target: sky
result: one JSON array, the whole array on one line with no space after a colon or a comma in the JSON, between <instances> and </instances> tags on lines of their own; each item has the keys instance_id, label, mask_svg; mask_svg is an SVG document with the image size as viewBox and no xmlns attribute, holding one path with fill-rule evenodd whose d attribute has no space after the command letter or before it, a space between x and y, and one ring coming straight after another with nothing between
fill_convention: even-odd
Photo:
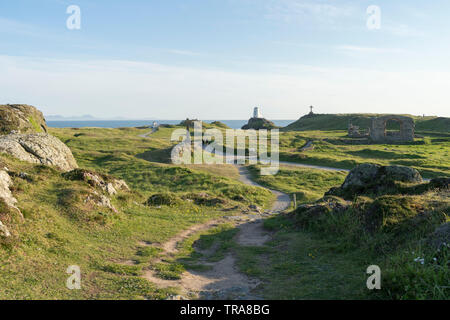
<instances>
[{"instance_id":1,"label":"sky","mask_svg":"<svg viewBox=\"0 0 450 320\"><path fill-rule=\"evenodd\" d=\"M47 115L77 116L87 114L102 118L124 117L130 119L248 119L255 106L259 106L263 115L270 119L296 119L308 112L312 104L316 113L398 113L402 114L450 116L450 1L446 0L227 0L80 0L76 1L50 0L0 1L0 103L22 103L36 106ZM77 21L68 7L74 5L80 9L79 29L69 28Z\"/></svg>"}]
</instances>

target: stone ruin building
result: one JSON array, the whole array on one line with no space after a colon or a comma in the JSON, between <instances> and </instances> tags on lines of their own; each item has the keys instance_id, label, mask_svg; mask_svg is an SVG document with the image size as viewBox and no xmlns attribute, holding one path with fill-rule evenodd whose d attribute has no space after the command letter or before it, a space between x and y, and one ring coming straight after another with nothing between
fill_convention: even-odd
<instances>
[{"instance_id":1,"label":"stone ruin building","mask_svg":"<svg viewBox=\"0 0 450 320\"><path fill-rule=\"evenodd\" d=\"M414 119L406 116L392 115L388 115L379 117L373 119L370 130L370 139L374 142L388 143L405 142L410 142L414 141L415 129ZM387 130L387 121L395 121L399 123L400 129L401 130L392 132Z\"/></svg>"},{"instance_id":2,"label":"stone ruin building","mask_svg":"<svg viewBox=\"0 0 450 320\"><path fill-rule=\"evenodd\" d=\"M348 137L355 138L370 138L370 141L377 143L387 143L410 142L414 141L415 131L415 126L414 121L411 117L396 115L386 115L381 117L373 118L371 125L367 130L361 129L359 126L353 125L350 120L348 127ZM391 131L387 130L387 123L390 121L394 121L398 123L400 129L396 131L394 130Z\"/></svg>"},{"instance_id":3,"label":"stone ruin building","mask_svg":"<svg viewBox=\"0 0 450 320\"><path fill-rule=\"evenodd\" d=\"M356 126L349 122L348 131L348 136L354 138L360 138L367 137L369 136L369 132L366 131L368 130L361 130L359 126Z\"/></svg>"}]
</instances>

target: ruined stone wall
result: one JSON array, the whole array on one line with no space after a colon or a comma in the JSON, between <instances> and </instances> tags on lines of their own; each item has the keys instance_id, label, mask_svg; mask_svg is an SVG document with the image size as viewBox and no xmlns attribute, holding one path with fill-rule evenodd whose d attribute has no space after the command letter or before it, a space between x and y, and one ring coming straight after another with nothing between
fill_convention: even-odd
<instances>
[{"instance_id":1,"label":"ruined stone wall","mask_svg":"<svg viewBox=\"0 0 450 320\"><path fill-rule=\"evenodd\" d=\"M377 142L410 142L414 141L414 135L415 125L413 119L409 117L404 116L392 115L388 115L373 119L370 132L370 137L372 141ZM400 125L400 131L396 134L391 135L387 135L386 127L387 121L398 121Z\"/></svg>"}]
</instances>

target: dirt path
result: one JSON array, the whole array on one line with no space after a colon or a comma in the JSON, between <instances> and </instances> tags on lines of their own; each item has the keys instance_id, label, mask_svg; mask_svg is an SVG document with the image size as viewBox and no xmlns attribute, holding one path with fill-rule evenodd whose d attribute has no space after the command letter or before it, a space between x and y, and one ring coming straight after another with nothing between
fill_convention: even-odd
<instances>
[{"instance_id":1,"label":"dirt path","mask_svg":"<svg viewBox=\"0 0 450 320\"><path fill-rule=\"evenodd\" d=\"M240 181L248 185L256 186L270 190L277 198L272 207L271 210L272 213L278 213L288 208L291 202L289 195L286 194L278 191L269 189L260 185L252 180L251 181L250 175L247 169L243 166L238 166L239 173L240 177Z\"/></svg>"},{"instance_id":2,"label":"dirt path","mask_svg":"<svg viewBox=\"0 0 450 320\"><path fill-rule=\"evenodd\" d=\"M180 280L167 280L159 278L153 270L146 270L144 274L145 278L158 286L163 288L176 287L180 289L180 295L173 299L238 299L242 300L249 299L260 299L251 292L261 283L256 279L252 279L238 271L236 265L234 256L229 252L222 260L212 263L205 261L199 261L204 265L210 268L205 271L197 271L189 270L183 273ZM191 236L214 227L222 223L231 222L240 230L235 237L235 241L240 245L245 246L261 246L270 239L270 235L263 227L263 219L272 214L278 213L288 208L290 204L290 200L289 196L280 192L271 190L278 197L270 212L256 215L246 215L226 217L199 225L195 225L179 234L161 246L163 250L163 259L173 257L178 251L177 246ZM247 184L255 186L260 186L251 180L246 168L239 166L240 180Z\"/></svg>"},{"instance_id":3,"label":"dirt path","mask_svg":"<svg viewBox=\"0 0 450 320\"><path fill-rule=\"evenodd\" d=\"M139 136L139 137L146 138L150 136L152 134L159 130L159 128L157 127L153 128L152 129L150 132L140 135Z\"/></svg>"}]
</instances>

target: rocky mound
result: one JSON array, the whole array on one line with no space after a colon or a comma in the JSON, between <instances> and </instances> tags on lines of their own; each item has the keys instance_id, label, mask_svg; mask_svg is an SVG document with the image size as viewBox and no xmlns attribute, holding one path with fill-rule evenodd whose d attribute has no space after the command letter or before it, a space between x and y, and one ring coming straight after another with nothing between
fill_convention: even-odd
<instances>
[{"instance_id":1,"label":"rocky mound","mask_svg":"<svg viewBox=\"0 0 450 320\"><path fill-rule=\"evenodd\" d=\"M420 239L426 237L435 231L427 240L430 245L437 247L449 242L449 225L445 223L450 212L450 201L449 178L436 178L427 183L423 183L420 174L413 168L394 166L382 166L371 164L363 164L351 170L341 187L333 188L327 192L323 198L313 203L300 205L290 215L295 223L303 227L312 228L324 232L329 232L339 226L336 222L341 221L342 225L356 234L384 234L382 241L387 243L391 246L395 246L410 238Z\"/></svg>"},{"instance_id":2,"label":"rocky mound","mask_svg":"<svg viewBox=\"0 0 450 320\"><path fill-rule=\"evenodd\" d=\"M15 104L13 105L0 105L0 135L4 134L17 133L33 133L47 132L47 126L43 114L39 110L32 106L26 105L19 105Z\"/></svg>"},{"instance_id":3,"label":"rocky mound","mask_svg":"<svg viewBox=\"0 0 450 320\"><path fill-rule=\"evenodd\" d=\"M37 134L11 134L3 136L0 136L0 152L9 154L23 161L39 164L54 166L63 171L69 171L78 167L77 163L68 147L58 139L46 133L41 133Z\"/></svg>"},{"instance_id":4,"label":"rocky mound","mask_svg":"<svg viewBox=\"0 0 450 320\"><path fill-rule=\"evenodd\" d=\"M118 213L118 211L111 202L111 196L117 195L120 192L129 192L130 189L124 180L117 179L112 176L84 169L75 169L71 171L63 173L62 175L65 179L73 181L83 181L88 188L78 189L69 189L64 192L64 195L61 200L65 205L77 208L78 212L89 212L98 207L108 208L115 213Z\"/></svg>"},{"instance_id":5,"label":"rocky mound","mask_svg":"<svg viewBox=\"0 0 450 320\"><path fill-rule=\"evenodd\" d=\"M416 169L402 166L382 166L374 164L362 164L351 170L341 187L337 188L333 188L325 194L340 196L346 199L351 200L355 195L368 194L376 194L389 193L389 190L395 188L395 182L412 183L418 183L422 182L422 178L420 174Z\"/></svg>"},{"instance_id":6,"label":"rocky mound","mask_svg":"<svg viewBox=\"0 0 450 320\"><path fill-rule=\"evenodd\" d=\"M250 118L247 124L242 127L243 130L253 129L257 130L262 129L266 129L268 130L273 129L278 127L272 122L266 119L262 118Z\"/></svg>"},{"instance_id":7,"label":"rocky mound","mask_svg":"<svg viewBox=\"0 0 450 320\"><path fill-rule=\"evenodd\" d=\"M90 186L99 188L111 195L117 194L117 191L130 191L129 187L124 180L117 179L113 177L107 175L94 172L89 170L83 169L75 169L62 175L69 180L75 180L83 181L87 182Z\"/></svg>"}]
</instances>

